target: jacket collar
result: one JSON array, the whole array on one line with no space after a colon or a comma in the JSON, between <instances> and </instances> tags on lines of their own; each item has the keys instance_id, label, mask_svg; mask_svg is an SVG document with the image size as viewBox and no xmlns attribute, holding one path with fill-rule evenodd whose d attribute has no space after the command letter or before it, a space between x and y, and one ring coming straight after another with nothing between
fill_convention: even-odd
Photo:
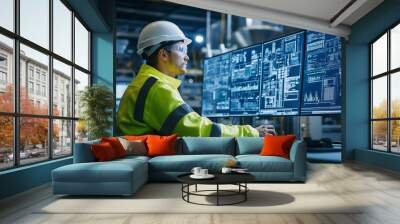
<instances>
[{"instance_id":1,"label":"jacket collar","mask_svg":"<svg viewBox=\"0 0 400 224\"><path fill-rule=\"evenodd\" d=\"M169 76L163 73L151 66L146 64L143 64L140 69L139 74L150 75L154 76L163 82L164 82L173 87L174 89L175 87L177 90L181 83L181 81L175 78Z\"/></svg>"}]
</instances>

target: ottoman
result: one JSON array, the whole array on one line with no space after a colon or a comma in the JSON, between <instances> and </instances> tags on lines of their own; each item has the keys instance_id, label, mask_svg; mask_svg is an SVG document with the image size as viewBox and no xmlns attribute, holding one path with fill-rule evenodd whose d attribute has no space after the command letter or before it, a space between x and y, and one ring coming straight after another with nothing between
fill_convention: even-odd
<instances>
[{"instance_id":1,"label":"ottoman","mask_svg":"<svg viewBox=\"0 0 400 224\"><path fill-rule=\"evenodd\" d=\"M148 178L148 168L147 159L137 158L123 158L125 159L103 162L76 163L57 168L52 171L53 189L53 194L84 195L131 195L137 191L141 186L147 182Z\"/></svg>"}]
</instances>

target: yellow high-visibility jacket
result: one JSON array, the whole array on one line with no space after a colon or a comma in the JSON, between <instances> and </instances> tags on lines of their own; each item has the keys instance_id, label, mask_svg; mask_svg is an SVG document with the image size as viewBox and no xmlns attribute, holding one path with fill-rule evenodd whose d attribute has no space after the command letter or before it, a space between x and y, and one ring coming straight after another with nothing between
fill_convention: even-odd
<instances>
[{"instance_id":1,"label":"yellow high-visibility jacket","mask_svg":"<svg viewBox=\"0 0 400 224\"><path fill-rule=\"evenodd\" d=\"M179 136L201 136L224 137L259 136L258 131L249 125L225 125L212 122L210 119L201 116L192 109L189 105L185 103L178 91L180 81L161 72L149 65L143 63L136 77L128 86L120 102L117 118L118 126L123 135L143 135L148 134L169 135L176 134Z\"/></svg>"}]
</instances>

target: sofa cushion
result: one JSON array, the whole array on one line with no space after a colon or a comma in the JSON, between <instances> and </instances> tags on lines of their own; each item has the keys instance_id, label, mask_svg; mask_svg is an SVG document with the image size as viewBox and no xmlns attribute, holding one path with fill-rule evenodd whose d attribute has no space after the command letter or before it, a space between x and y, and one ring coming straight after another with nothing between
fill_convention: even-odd
<instances>
[{"instance_id":1,"label":"sofa cushion","mask_svg":"<svg viewBox=\"0 0 400 224\"><path fill-rule=\"evenodd\" d=\"M97 161L101 161L100 162L113 160L118 158L118 157L115 152L115 151L110 143L106 142L104 142L97 144L93 144L91 145L91 149Z\"/></svg>"},{"instance_id":2,"label":"sofa cushion","mask_svg":"<svg viewBox=\"0 0 400 224\"><path fill-rule=\"evenodd\" d=\"M177 136L175 135L167 136L149 135L146 141L147 142L148 152L148 156L152 157L157 156L171 155L175 155L176 153L176 144Z\"/></svg>"},{"instance_id":3,"label":"sofa cushion","mask_svg":"<svg viewBox=\"0 0 400 224\"><path fill-rule=\"evenodd\" d=\"M91 145L94 144L98 144L101 142L98 138L98 140L89 141L85 142L75 143L74 151L73 156L73 162L76 163L95 162L96 160L92 151L91 150Z\"/></svg>"},{"instance_id":4,"label":"sofa cushion","mask_svg":"<svg viewBox=\"0 0 400 224\"><path fill-rule=\"evenodd\" d=\"M265 156L278 156L290 159L290 150L293 143L296 139L296 135L288 135L286 136L265 136L264 139L264 144L262 149L260 155Z\"/></svg>"},{"instance_id":5,"label":"sofa cushion","mask_svg":"<svg viewBox=\"0 0 400 224\"><path fill-rule=\"evenodd\" d=\"M274 156L270 156L250 155L239 155L235 157L238 161L241 168L247 168L249 172L292 172L293 170L293 163L289 160L282 157Z\"/></svg>"},{"instance_id":6,"label":"sofa cushion","mask_svg":"<svg viewBox=\"0 0 400 224\"><path fill-rule=\"evenodd\" d=\"M191 172L192 167L202 167L208 169L212 172L218 171L226 164L229 159L236 159L230 155L220 155L210 154L208 155L184 155L164 156L154 157L149 160L149 170L152 172L157 171L170 172L168 171L181 172Z\"/></svg>"},{"instance_id":7,"label":"sofa cushion","mask_svg":"<svg viewBox=\"0 0 400 224\"><path fill-rule=\"evenodd\" d=\"M141 140L127 140L124 138L118 137L119 140L123 146L125 151L126 151L126 155L139 155L143 156L147 155L147 150L145 142Z\"/></svg>"},{"instance_id":8,"label":"sofa cushion","mask_svg":"<svg viewBox=\"0 0 400 224\"><path fill-rule=\"evenodd\" d=\"M121 158L126 156L126 152L123 146L119 140L118 137L104 137L100 139L102 140L100 141L104 142L108 142L112 147L114 151L117 158Z\"/></svg>"},{"instance_id":9,"label":"sofa cushion","mask_svg":"<svg viewBox=\"0 0 400 224\"><path fill-rule=\"evenodd\" d=\"M123 160L118 160L105 162L85 163L80 163L72 164L60 167L52 171L53 177L53 181L64 182L128 182L132 181L132 176L134 172L142 172L144 166L148 166L144 160L134 159L127 160L121 159Z\"/></svg>"},{"instance_id":10,"label":"sofa cushion","mask_svg":"<svg viewBox=\"0 0 400 224\"><path fill-rule=\"evenodd\" d=\"M262 137L238 137L237 140L236 151L236 155L251 154L258 154L260 153L263 146L264 141L263 143L264 138Z\"/></svg>"},{"instance_id":11,"label":"sofa cushion","mask_svg":"<svg viewBox=\"0 0 400 224\"><path fill-rule=\"evenodd\" d=\"M178 150L177 154L195 155L204 154L219 154L234 155L235 151L235 145L234 138L228 137L183 137L179 142L181 146L178 146Z\"/></svg>"}]
</instances>

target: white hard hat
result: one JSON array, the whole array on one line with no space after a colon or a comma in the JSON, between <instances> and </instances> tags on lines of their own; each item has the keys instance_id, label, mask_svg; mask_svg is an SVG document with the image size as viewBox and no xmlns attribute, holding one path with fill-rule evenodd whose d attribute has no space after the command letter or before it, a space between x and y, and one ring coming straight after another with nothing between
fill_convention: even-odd
<instances>
[{"instance_id":1,"label":"white hard hat","mask_svg":"<svg viewBox=\"0 0 400 224\"><path fill-rule=\"evenodd\" d=\"M186 37L180 28L175 24L171 22L167 21L157 21L149 24L145 26L142 30L139 35L137 47L137 54L142 55L145 49L149 47L154 46L149 49L144 52L149 56L156 50L160 47L160 43L168 41L182 41L187 45L191 43L192 41Z\"/></svg>"}]
</instances>

